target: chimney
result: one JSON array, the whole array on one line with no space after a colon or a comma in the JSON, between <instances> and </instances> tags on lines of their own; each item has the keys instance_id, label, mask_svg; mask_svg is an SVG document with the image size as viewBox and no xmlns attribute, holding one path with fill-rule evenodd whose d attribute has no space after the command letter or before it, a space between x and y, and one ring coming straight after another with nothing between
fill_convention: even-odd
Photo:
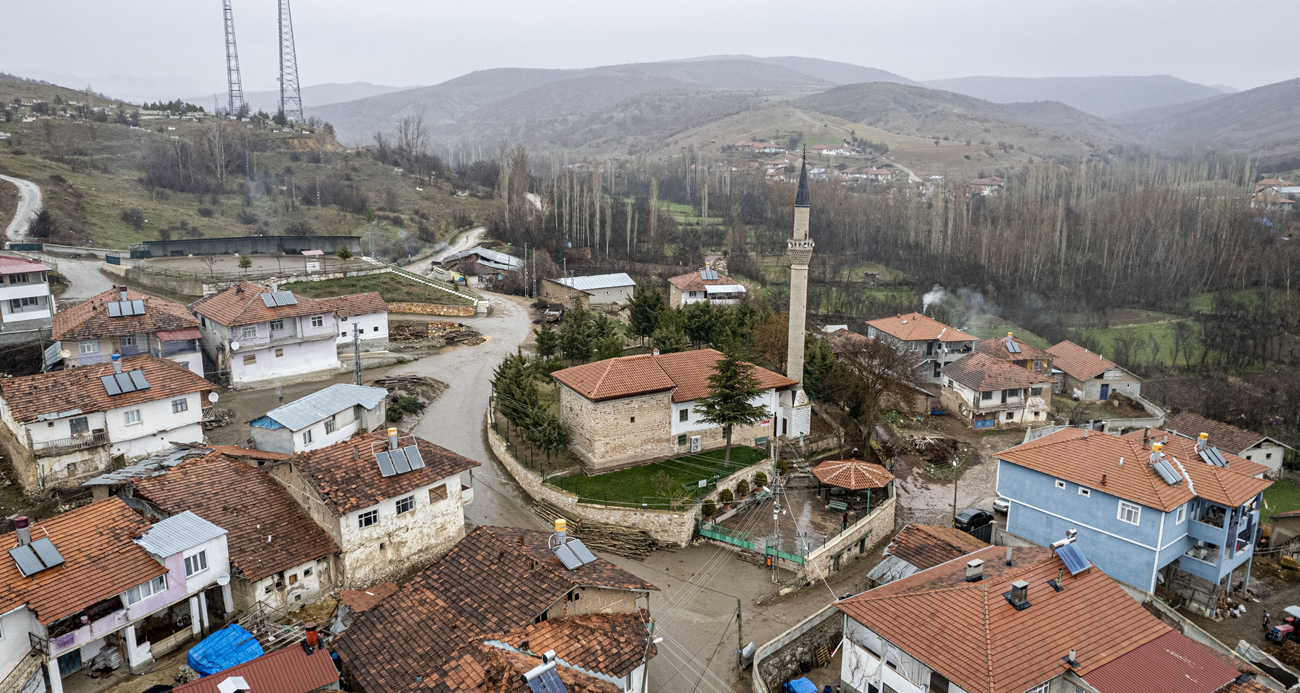
<instances>
[{"instance_id":1,"label":"chimney","mask_svg":"<svg viewBox=\"0 0 1300 693\"><path fill-rule=\"evenodd\" d=\"M120 301L128 301L128 287L124 285L118 287L120 294Z\"/></svg>"},{"instance_id":2,"label":"chimney","mask_svg":"<svg viewBox=\"0 0 1300 693\"><path fill-rule=\"evenodd\" d=\"M121 353L115 353L111 355L111 359L115 375L116 374L122 374Z\"/></svg>"},{"instance_id":3,"label":"chimney","mask_svg":"<svg viewBox=\"0 0 1300 693\"><path fill-rule=\"evenodd\" d=\"M1101 478L1101 482L1100 482L1102 486L1106 486L1107 484L1107 474L1103 473ZM1122 460L1121 463L1122 465Z\"/></svg>"},{"instance_id":4,"label":"chimney","mask_svg":"<svg viewBox=\"0 0 1300 693\"><path fill-rule=\"evenodd\" d=\"M1076 658L1076 650L1070 648L1068 655L1063 659L1071 669L1077 668L1079 663Z\"/></svg>"},{"instance_id":5,"label":"chimney","mask_svg":"<svg viewBox=\"0 0 1300 693\"><path fill-rule=\"evenodd\" d=\"M561 545L567 542L567 520L561 516L554 521L554 525L555 535Z\"/></svg>"},{"instance_id":6,"label":"chimney","mask_svg":"<svg viewBox=\"0 0 1300 693\"><path fill-rule=\"evenodd\" d=\"M1012 551L1013 547L1009 545L1006 548L1006 553L1005 564L1010 567L1013 563L1012 558Z\"/></svg>"},{"instance_id":7,"label":"chimney","mask_svg":"<svg viewBox=\"0 0 1300 693\"><path fill-rule=\"evenodd\" d=\"M29 526L29 519L25 516L20 516L15 519L15 529L17 536L20 545L31 545L31 536Z\"/></svg>"},{"instance_id":8,"label":"chimney","mask_svg":"<svg viewBox=\"0 0 1300 693\"><path fill-rule=\"evenodd\" d=\"M1198 452L1206 450L1208 447L1208 440L1209 434L1205 432L1201 432L1199 435L1198 440L1196 447Z\"/></svg>"},{"instance_id":9,"label":"chimney","mask_svg":"<svg viewBox=\"0 0 1300 693\"><path fill-rule=\"evenodd\" d=\"M397 428L391 427L387 429L389 448L391 450L397 449L398 445L398 433Z\"/></svg>"},{"instance_id":10,"label":"chimney","mask_svg":"<svg viewBox=\"0 0 1300 693\"><path fill-rule=\"evenodd\" d=\"M273 280L270 284L270 291L273 292L277 292L278 290L278 282L274 281Z\"/></svg>"},{"instance_id":11,"label":"chimney","mask_svg":"<svg viewBox=\"0 0 1300 693\"><path fill-rule=\"evenodd\" d=\"M967 563L965 581L968 582L974 582L982 580L983 574L983 565L984 561L980 559L973 559Z\"/></svg>"},{"instance_id":12,"label":"chimney","mask_svg":"<svg viewBox=\"0 0 1300 693\"><path fill-rule=\"evenodd\" d=\"M1022 579L1016 581L1011 584L1011 591L1004 595L1008 602L1018 611L1028 608L1030 604L1028 601L1028 591L1029 583Z\"/></svg>"},{"instance_id":13,"label":"chimney","mask_svg":"<svg viewBox=\"0 0 1300 693\"><path fill-rule=\"evenodd\" d=\"M316 623L314 621L305 624L305 643L309 651L317 649L320 645L320 641Z\"/></svg>"},{"instance_id":14,"label":"chimney","mask_svg":"<svg viewBox=\"0 0 1300 693\"><path fill-rule=\"evenodd\" d=\"M653 356L659 356L660 354L660 350L659 352L658 348L654 348L652 352Z\"/></svg>"}]
</instances>

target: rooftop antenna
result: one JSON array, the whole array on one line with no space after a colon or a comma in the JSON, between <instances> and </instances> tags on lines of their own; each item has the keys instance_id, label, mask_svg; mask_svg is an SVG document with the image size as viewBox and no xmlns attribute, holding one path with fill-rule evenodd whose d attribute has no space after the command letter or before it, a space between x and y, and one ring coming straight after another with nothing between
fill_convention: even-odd
<instances>
[{"instance_id":1,"label":"rooftop antenna","mask_svg":"<svg viewBox=\"0 0 1300 693\"><path fill-rule=\"evenodd\" d=\"M291 123L302 122L306 119L303 115L291 13L290 0L279 0L280 77L280 110L286 120Z\"/></svg>"},{"instance_id":2,"label":"rooftop antenna","mask_svg":"<svg viewBox=\"0 0 1300 693\"><path fill-rule=\"evenodd\" d=\"M241 115L245 104L241 80L231 0L223 0L224 23L225 29L225 42L228 82L228 109L230 114Z\"/></svg>"}]
</instances>

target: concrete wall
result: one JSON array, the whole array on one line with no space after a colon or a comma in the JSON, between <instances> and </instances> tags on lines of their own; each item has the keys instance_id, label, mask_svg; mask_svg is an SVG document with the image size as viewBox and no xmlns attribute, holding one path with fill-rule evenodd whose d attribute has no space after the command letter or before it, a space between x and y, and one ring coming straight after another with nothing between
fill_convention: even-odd
<instances>
[{"instance_id":1,"label":"concrete wall","mask_svg":"<svg viewBox=\"0 0 1300 693\"><path fill-rule=\"evenodd\" d=\"M801 578L810 581L819 580L837 571L835 558L839 557L838 571L846 569L851 562L863 556L874 553L874 548L890 537L894 529L897 498L895 496L882 503L866 517L862 519L828 543L807 555L801 571Z\"/></svg>"},{"instance_id":2,"label":"concrete wall","mask_svg":"<svg viewBox=\"0 0 1300 693\"><path fill-rule=\"evenodd\" d=\"M637 599L646 593L623 590L577 587L546 610L548 618L558 618L603 613L635 613L638 607Z\"/></svg>"},{"instance_id":3,"label":"concrete wall","mask_svg":"<svg viewBox=\"0 0 1300 693\"><path fill-rule=\"evenodd\" d=\"M337 586L331 556L308 561L252 583L244 578L233 578L232 583L232 596L236 610L246 610L257 602L262 602L271 607L291 611L318 600Z\"/></svg>"},{"instance_id":4,"label":"concrete wall","mask_svg":"<svg viewBox=\"0 0 1300 693\"><path fill-rule=\"evenodd\" d=\"M843 637L844 615L833 605L827 605L772 640L757 647L751 672L753 691L757 693L782 693L784 682L800 676L799 663L808 660L817 647L824 646L833 651L840 643Z\"/></svg>"},{"instance_id":5,"label":"concrete wall","mask_svg":"<svg viewBox=\"0 0 1300 693\"><path fill-rule=\"evenodd\" d=\"M1063 380L1063 388L1062 393L1068 396L1076 389L1080 390L1083 394L1081 400L1097 401L1102 399L1100 391L1103 384L1108 386L1108 393L1118 392L1127 396L1135 398L1141 396L1141 379L1122 369L1114 368L1096 377L1081 382L1072 376L1065 374Z\"/></svg>"},{"instance_id":6,"label":"concrete wall","mask_svg":"<svg viewBox=\"0 0 1300 693\"><path fill-rule=\"evenodd\" d=\"M1270 468L1270 471L1265 475L1271 478L1276 478L1280 472L1282 463L1285 456L1286 448L1279 444L1271 441L1265 440L1257 446L1242 452L1239 456Z\"/></svg>"},{"instance_id":7,"label":"concrete wall","mask_svg":"<svg viewBox=\"0 0 1300 693\"><path fill-rule=\"evenodd\" d=\"M338 328L340 335L335 342L340 347L345 346L350 349L353 343L352 328L352 322L358 322L357 329L360 335L360 340L363 347L375 348L375 343L382 344L381 348L386 347L389 337L389 332L387 312L350 316L338 315Z\"/></svg>"},{"instance_id":8,"label":"concrete wall","mask_svg":"<svg viewBox=\"0 0 1300 693\"><path fill-rule=\"evenodd\" d=\"M303 250L321 250L327 255L335 255L340 247L347 247L355 256L362 253L360 236L243 236L235 237L192 239L179 239L168 241L147 241L137 246L148 250L154 258L191 255L278 254L301 256Z\"/></svg>"},{"instance_id":9,"label":"concrete wall","mask_svg":"<svg viewBox=\"0 0 1300 693\"><path fill-rule=\"evenodd\" d=\"M243 348L231 355L232 387L256 386L270 379L308 375L315 373L332 373L341 367L334 341L326 338L313 341L291 343L276 347L252 348ZM245 363L251 355L253 363Z\"/></svg>"},{"instance_id":10,"label":"concrete wall","mask_svg":"<svg viewBox=\"0 0 1300 693\"><path fill-rule=\"evenodd\" d=\"M671 394L666 392L594 402L565 385L559 384L561 416L573 431L572 450L591 471L606 471L644 459L675 454L671 445Z\"/></svg>"},{"instance_id":11,"label":"concrete wall","mask_svg":"<svg viewBox=\"0 0 1300 693\"><path fill-rule=\"evenodd\" d=\"M696 512L693 506L690 510L676 511L649 509L634 509L577 502L577 496L542 483L541 478L521 466L508 451L505 441L499 434L489 428L487 434L492 452L529 496L565 508L566 512L583 519L614 524L633 530L644 530L661 543L684 547L693 537L696 524Z\"/></svg>"}]
</instances>

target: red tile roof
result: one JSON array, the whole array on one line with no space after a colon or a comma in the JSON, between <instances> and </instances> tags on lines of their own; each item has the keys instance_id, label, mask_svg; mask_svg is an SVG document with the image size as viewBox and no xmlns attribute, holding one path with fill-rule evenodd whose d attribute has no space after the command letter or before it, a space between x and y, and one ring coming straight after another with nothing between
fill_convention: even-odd
<instances>
[{"instance_id":1,"label":"red tile roof","mask_svg":"<svg viewBox=\"0 0 1300 693\"><path fill-rule=\"evenodd\" d=\"M1053 358L1053 366L1078 380L1083 381L1093 378L1117 366L1114 362L1104 358L1100 355L1074 343L1067 340L1053 346L1048 349Z\"/></svg>"},{"instance_id":2,"label":"red tile roof","mask_svg":"<svg viewBox=\"0 0 1300 693\"><path fill-rule=\"evenodd\" d=\"M288 454L261 450L231 445L218 445L211 448L212 452L219 452L233 457L272 461L287 460L292 456Z\"/></svg>"},{"instance_id":3,"label":"red tile roof","mask_svg":"<svg viewBox=\"0 0 1300 693\"><path fill-rule=\"evenodd\" d=\"M700 270L690 273L672 277L667 280L680 291L705 291L706 286L714 286L737 285L741 283L723 275L719 274L716 279L702 280Z\"/></svg>"},{"instance_id":4,"label":"red tile roof","mask_svg":"<svg viewBox=\"0 0 1300 693\"><path fill-rule=\"evenodd\" d=\"M177 397L191 393L212 390L215 386L184 366L171 360L149 356L135 356L121 360L123 372L142 370L150 387L110 396L99 377L115 373L112 364L107 363L22 377L0 380L0 393L16 421L23 423L36 421L39 415L80 410L84 413L103 411Z\"/></svg>"},{"instance_id":5,"label":"red tile roof","mask_svg":"<svg viewBox=\"0 0 1300 693\"><path fill-rule=\"evenodd\" d=\"M403 447L416 444L426 466L420 469L385 477L381 475L374 453L388 450L388 438L385 430L381 430L356 436L332 445L296 455L292 462L333 513L338 516L396 497L478 466L477 462L422 439L399 433L399 444Z\"/></svg>"},{"instance_id":6,"label":"red tile roof","mask_svg":"<svg viewBox=\"0 0 1300 693\"><path fill-rule=\"evenodd\" d=\"M398 585L393 582L383 582L364 589L356 590L345 590L339 592L339 598L352 612L357 613L371 609L381 601L394 593L398 590Z\"/></svg>"},{"instance_id":7,"label":"red tile roof","mask_svg":"<svg viewBox=\"0 0 1300 693\"><path fill-rule=\"evenodd\" d=\"M1209 433L1209 444L1239 455L1268 438L1267 436L1204 417L1189 411L1183 411L1171 418L1165 425L1164 429L1195 438L1202 432Z\"/></svg>"},{"instance_id":8,"label":"red tile roof","mask_svg":"<svg viewBox=\"0 0 1300 693\"><path fill-rule=\"evenodd\" d=\"M846 460L828 460L819 464L812 471L821 483L853 490L859 490L883 488L895 477L881 465L853 459Z\"/></svg>"},{"instance_id":9,"label":"red tile roof","mask_svg":"<svg viewBox=\"0 0 1300 693\"><path fill-rule=\"evenodd\" d=\"M651 354L613 358L556 371L553 375L557 380L590 400L598 401L673 390L672 401L678 403L696 400L707 395L709 390L708 378L713 374L714 364L724 356L714 349L697 350L655 355ZM782 375L754 365L753 373L762 389L792 387L796 382Z\"/></svg>"},{"instance_id":10,"label":"red tile roof","mask_svg":"<svg viewBox=\"0 0 1300 693\"><path fill-rule=\"evenodd\" d=\"M367 293L354 294L331 298L321 299L323 303L329 305L341 318L380 313L387 313L387 305L378 292L365 292Z\"/></svg>"},{"instance_id":11,"label":"red tile roof","mask_svg":"<svg viewBox=\"0 0 1300 693\"><path fill-rule=\"evenodd\" d=\"M976 353L945 365L939 373L957 382L978 392L997 391L1008 389L1023 389L1034 385L1052 383L1052 379L1045 375L1017 366L984 353Z\"/></svg>"},{"instance_id":12,"label":"red tile roof","mask_svg":"<svg viewBox=\"0 0 1300 693\"><path fill-rule=\"evenodd\" d=\"M554 649L558 658L571 665L617 677L624 677L641 665L647 637L647 626L641 613L618 613L614 614L594 614L551 620L519 627L490 638L514 648L539 655Z\"/></svg>"},{"instance_id":13,"label":"red tile roof","mask_svg":"<svg viewBox=\"0 0 1300 693\"><path fill-rule=\"evenodd\" d=\"M1255 680L1250 680L1241 684L1233 683L1220 690L1218 693L1275 693L1272 689Z\"/></svg>"},{"instance_id":14,"label":"red tile roof","mask_svg":"<svg viewBox=\"0 0 1300 693\"><path fill-rule=\"evenodd\" d=\"M250 690L256 693L310 693L338 683L339 675L327 650L319 648L308 655L300 643L287 646L233 667L172 689L174 693L218 693L219 685L228 678L236 676L244 678Z\"/></svg>"},{"instance_id":15,"label":"red tile roof","mask_svg":"<svg viewBox=\"0 0 1300 693\"><path fill-rule=\"evenodd\" d=\"M0 255L0 274L4 275L31 272L51 271L51 268L41 263L21 257L5 255Z\"/></svg>"},{"instance_id":16,"label":"red tile roof","mask_svg":"<svg viewBox=\"0 0 1300 693\"><path fill-rule=\"evenodd\" d=\"M939 340L946 342L976 341L976 337L951 327L920 313L914 312L906 314L872 320L866 323L869 327L873 327L902 341L926 341Z\"/></svg>"},{"instance_id":17,"label":"red tile roof","mask_svg":"<svg viewBox=\"0 0 1300 693\"><path fill-rule=\"evenodd\" d=\"M204 457L187 460L159 476L134 481L134 494L170 515L190 510L204 519L228 530L227 541L232 565L251 581L256 581L278 572L338 552L338 547L330 537L290 495L288 491L264 470L219 452L214 452Z\"/></svg>"},{"instance_id":18,"label":"red tile roof","mask_svg":"<svg viewBox=\"0 0 1300 693\"><path fill-rule=\"evenodd\" d=\"M262 293L269 293L271 289L246 281L190 303L190 309L197 313L228 327L255 324L274 319L333 313L333 308L328 302L295 295L296 305L268 307L261 298Z\"/></svg>"},{"instance_id":19,"label":"red tile roof","mask_svg":"<svg viewBox=\"0 0 1300 693\"><path fill-rule=\"evenodd\" d=\"M1300 517L1300 510L1287 511L1289 512L1277 513L1270 516L1274 519L1281 518L1285 518Z\"/></svg>"},{"instance_id":20,"label":"red tile roof","mask_svg":"<svg viewBox=\"0 0 1300 693\"><path fill-rule=\"evenodd\" d=\"M46 570L29 577L22 576L13 560L7 557L0 561L0 614L26 604L35 614L40 623L48 625L168 572L164 566L132 541L150 526L119 498L110 498L31 524L30 529L33 540L48 537L66 561L63 566ZM0 543L7 549L17 545L16 533L11 532L0 538Z\"/></svg>"},{"instance_id":21,"label":"red tile roof","mask_svg":"<svg viewBox=\"0 0 1300 693\"><path fill-rule=\"evenodd\" d=\"M1177 632L1171 631L1134 649L1083 676L1084 680L1102 693L1129 693L1136 690L1145 693L1213 693L1235 680L1239 672L1199 645Z\"/></svg>"},{"instance_id":22,"label":"red tile roof","mask_svg":"<svg viewBox=\"0 0 1300 693\"><path fill-rule=\"evenodd\" d=\"M964 582L965 562L952 562L915 574L836 603L840 610L971 693L1020 693L1067 670L1063 658L1075 648L1079 674L1084 676L1127 652L1171 631L1100 570L1095 568L1073 576L1066 569L1061 593L1047 585L1065 566L1049 549L1016 548L1012 566L1004 565L1005 548L993 546L971 555L985 561L982 581ZM1029 582L1029 607L1018 612L1003 596L1017 579Z\"/></svg>"},{"instance_id":23,"label":"red tile roof","mask_svg":"<svg viewBox=\"0 0 1300 693\"><path fill-rule=\"evenodd\" d=\"M886 549L885 553L898 558L914 566L919 570L927 570L987 547L987 543L967 533L950 526L932 526L910 524L901 529Z\"/></svg>"},{"instance_id":24,"label":"red tile roof","mask_svg":"<svg viewBox=\"0 0 1300 693\"><path fill-rule=\"evenodd\" d=\"M110 317L108 304L120 301L120 292L116 287L96 295L55 314L52 325L52 334L54 340L86 340L147 333L172 332L199 328L199 322L184 305L129 289L127 295L129 300L140 300L144 302L145 313L141 315ZM186 338L198 339L197 331L194 336Z\"/></svg>"},{"instance_id":25,"label":"red tile roof","mask_svg":"<svg viewBox=\"0 0 1300 693\"><path fill-rule=\"evenodd\" d=\"M1009 361L1040 360L1051 360L1051 355L1045 350L1037 347L1011 335L1010 337L997 337L976 342L973 349L975 353L984 353L1002 360ZM1008 338L1015 343L1020 350L1017 354L1007 350Z\"/></svg>"}]
</instances>

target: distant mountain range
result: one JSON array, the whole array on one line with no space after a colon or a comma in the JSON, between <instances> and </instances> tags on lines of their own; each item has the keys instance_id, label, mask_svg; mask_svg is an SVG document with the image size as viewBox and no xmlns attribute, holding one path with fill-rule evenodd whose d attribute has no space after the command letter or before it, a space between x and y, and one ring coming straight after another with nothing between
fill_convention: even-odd
<instances>
[{"instance_id":1,"label":"distant mountain range","mask_svg":"<svg viewBox=\"0 0 1300 693\"><path fill-rule=\"evenodd\" d=\"M1095 116L1108 117L1118 113L1190 102L1224 93L1221 89L1194 83L1165 75L1151 76L1116 76L1027 78L975 76L952 79L923 81L920 85L967 95L998 103L1045 101L1057 101Z\"/></svg>"},{"instance_id":2,"label":"distant mountain range","mask_svg":"<svg viewBox=\"0 0 1300 693\"><path fill-rule=\"evenodd\" d=\"M399 91L404 88L373 84L366 82L353 82L351 83L327 83L302 87L301 95L304 105L324 105L357 100ZM279 110L280 92L276 91L246 91L243 96L253 112L262 111L273 114ZM210 108L212 94L204 97L187 97L185 101ZM226 106L227 95L222 91L218 96L222 109Z\"/></svg>"},{"instance_id":3,"label":"distant mountain range","mask_svg":"<svg viewBox=\"0 0 1300 693\"><path fill-rule=\"evenodd\" d=\"M1111 120L1155 144L1170 147L1219 147L1265 155L1279 155L1300 151L1300 79L1294 79L1239 92L1219 95L1191 102L1118 114Z\"/></svg>"}]
</instances>

